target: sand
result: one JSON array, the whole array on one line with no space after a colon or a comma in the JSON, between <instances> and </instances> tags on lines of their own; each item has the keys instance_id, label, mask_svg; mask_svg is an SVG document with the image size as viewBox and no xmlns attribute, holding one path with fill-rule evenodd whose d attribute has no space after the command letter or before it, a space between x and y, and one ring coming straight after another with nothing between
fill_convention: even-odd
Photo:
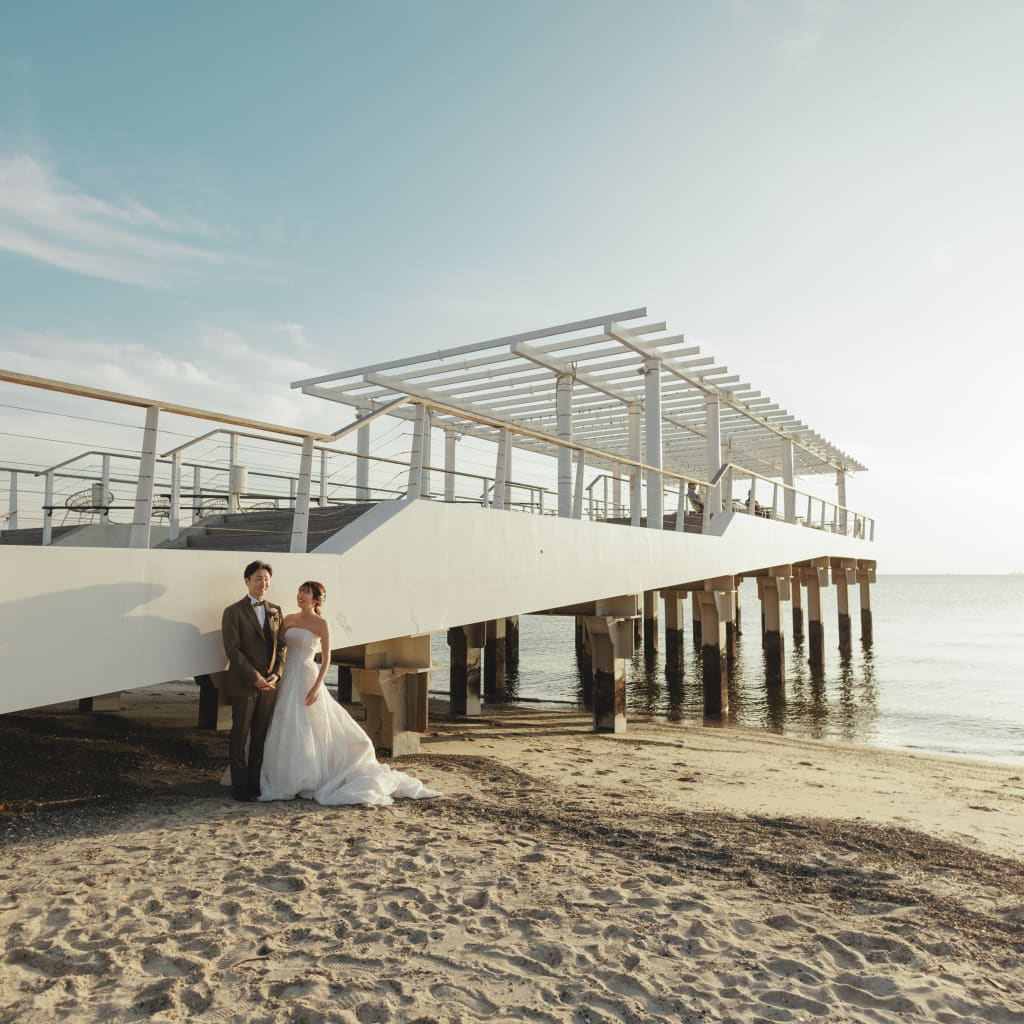
<instances>
[{"instance_id":1,"label":"sand","mask_svg":"<svg viewBox=\"0 0 1024 1024\"><path fill-rule=\"evenodd\" d=\"M1024 769L773 737L757 732L632 723L624 736L594 735L583 714L489 709L480 721L433 722L420 755L392 762L446 795L374 810L322 808L304 801L238 805L215 783L224 760L224 736L110 716L13 716L1 721L0 902L0 1021L466 1022L480 1020L574 1021L893 1022L1024 1021Z\"/></svg>"}]
</instances>

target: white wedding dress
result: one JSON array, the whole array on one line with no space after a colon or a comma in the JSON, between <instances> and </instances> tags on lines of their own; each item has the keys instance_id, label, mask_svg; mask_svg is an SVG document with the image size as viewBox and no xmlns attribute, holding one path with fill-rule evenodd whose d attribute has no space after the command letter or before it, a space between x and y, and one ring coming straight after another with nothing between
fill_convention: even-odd
<instances>
[{"instance_id":1,"label":"white wedding dress","mask_svg":"<svg viewBox=\"0 0 1024 1024\"><path fill-rule=\"evenodd\" d=\"M260 801L304 797L325 805L388 805L398 798L426 798L440 796L416 779L377 762L372 741L343 707L334 700L323 685L314 704L306 707L305 698L320 670L313 657L319 648L319 638L307 629L292 626L286 631L287 659L265 745L260 784Z\"/></svg>"}]
</instances>

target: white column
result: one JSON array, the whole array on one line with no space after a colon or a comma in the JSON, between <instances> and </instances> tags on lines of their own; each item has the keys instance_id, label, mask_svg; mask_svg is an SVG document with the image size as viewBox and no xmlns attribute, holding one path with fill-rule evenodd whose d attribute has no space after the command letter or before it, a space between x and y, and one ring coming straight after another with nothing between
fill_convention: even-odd
<instances>
[{"instance_id":1,"label":"white column","mask_svg":"<svg viewBox=\"0 0 1024 1024\"><path fill-rule=\"evenodd\" d=\"M712 482L721 468L720 402L716 395L705 395L707 479ZM705 502L705 521L712 514L721 511L721 485L717 484L709 493Z\"/></svg>"},{"instance_id":2,"label":"white column","mask_svg":"<svg viewBox=\"0 0 1024 1024\"><path fill-rule=\"evenodd\" d=\"M444 501L452 504L455 500L455 490L456 480L455 476L456 446L458 435L454 427L444 426L444 433L445 442L444 463L445 480L444 489Z\"/></svg>"},{"instance_id":3,"label":"white column","mask_svg":"<svg viewBox=\"0 0 1024 1024\"><path fill-rule=\"evenodd\" d=\"M497 445L494 494L492 505L495 509L504 510L507 506L507 464L509 432L507 429L502 429L499 434Z\"/></svg>"},{"instance_id":4,"label":"white column","mask_svg":"<svg viewBox=\"0 0 1024 1024\"><path fill-rule=\"evenodd\" d=\"M847 531L848 524L846 506L847 502L846 489L846 475L844 470L838 470L836 474L837 502L839 506L838 521L839 532L845 535Z\"/></svg>"},{"instance_id":5,"label":"white column","mask_svg":"<svg viewBox=\"0 0 1024 1024\"><path fill-rule=\"evenodd\" d=\"M647 507L647 528L661 530L663 527L663 487L661 474L662 460L661 390L660 386L661 364L659 360L649 358L645 363L645 462L652 468L646 471Z\"/></svg>"},{"instance_id":6,"label":"white column","mask_svg":"<svg viewBox=\"0 0 1024 1024\"><path fill-rule=\"evenodd\" d=\"M572 518L577 519L582 519L582 510L584 487L584 474L585 460L583 451L576 451L576 477L575 488L573 497Z\"/></svg>"},{"instance_id":7,"label":"white column","mask_svg":"<svg viewBox=\"0 0 1024 1024\"><path fill-rule=\"evenodd\" d=\"M641 435L641 408L639 403L630 403L628 411L630 457L634 462L642 462ZM642 487L640 471L636 466L630 468L630 493L631 525L639 526L642 515Z\"/></svg>"},{"instance_id":8,"label":"white column","mask_svg":"<svg viewBox=\"0 0 1024 1024\"><path fill-rule=\"evenodd\" d=\"M783 443L783 482L787 488L795 487L794 466L794 441L790 438L784 438ZM790 488L784 492L784 518L787 523L796 523L796 495Z\"/></svg>"},{"instance_id":9,"label":"white column","mask_svg":"<svg viewBox=\"0 0 1024 1024\"><path fill-rule=\"evenodd\" d=\"M146 409L146 416L134 511L129 543L130 548L149 548L157 442L157 432L159 409L153 405Z\"/></svg>"},{"instance_id":10,"label":"white column","mask_svg":"<svg viewBox=\"0 0 1024 1024\"><path fill-rule=\"evenodd\" d=\"M429 499L431 495L431 475L430 468L432 461L432 411L424 407L424 421L422 450L423 454L421 497Z\"/></svg>"},{"instance_id":11,"label":"white column","mask_svg":"<svg viewBox=\"0 0 1024 1024\"><path fill-rule=\"evenodd\" d=\"M557 434L560 440L569 442L573 441L572 426L572 379L570 374L561 374L557 377L556 388L556 414ZM560 517L570 517L572 513L572 450L560 445L557 454L558 478L558 513Z\"/></svg>"},{"instance_id":12,"label":"white column","mask_svg":"<svg viewBox=\"0 0 1024 1024\"><path fill-rule=\"evenodd\" d=\"M369 481L370 423L357 429L356 499L361 500L368 500L370 496Z\"/></svg>"},{"instance_id":13,"label":"white column","mask_svg":"<svg viewBox=\"0 0 1024 1024\"><path fill-rule=\"evenodd\" d=\"M622 499L622 472L621 467L617 463L613 471L612 486L612 516L617 517L621 515Z\"/></svg>"},{"instance_id":14,"label":"white column","mask_svg":"<svg viewBox=\"0 0 1024 1024\"><path fill-rule=\"evenodd\" d=\"M176 540L179 534L180 526L181 484L182 456L181 451L177 451L172 454L171 473L171 487L169 511L169 540Z\"/></svg>"},{"instance_id":15,"label":"white column","mask_svg":"<svg viewBox=\"0 0 1024 1024\"><path fill-rule=\"evenodd\" d=\"M320 455L319 496L318 505L322 508L326 507L327 503L327 495L329 474L328 469L328 458L329 454L327 448L321 448Z\"/></svg>"},{"instance_id":16,"label":"white column","mask_svg":"<svg viewBox=\"0 0 1024 1024\"><path fill-rule=\"evenodd\" d=\"M106 504L107 500L106 496L110 493L110 454L103 454L101 462L101 483L103 494L103 506L100 512L100 523L109 523L110 519L109 514L109 506Z\"/></svg>"},{"instance_id":17,"label":"white column","mask_svg":"<svg viewBox=\"0 0 1024 1024\"><path fill-rule=\"evenodd\" d=\"M241 482L241 474L237 473L235 468L238 462L238 439L236 434L232 432L229 436L229 489L228 506L229 510L240 510L240 494L238 487Z\"/></svg>"},{"instance_id":18,"label":"white column","mask_svg":"<svg viewBox=\"0 0 1024 1024\"><path fill-rule=\"evenodd\" d=\"M290 545L290 553L305 553L307 546L310 500L314 445L314 437L308 436L303 439L301 454Z\"/></svg>"},{"instance_id":19,"label":"white column","mask_svg":"<svg viewBox=\"0 0 1024 1024\"><path fill-rule=\"evenodd\" d=\"M190 520L194 523L198 520L198 508L201 503L202 496L201 471L201 467L196 464L193 468L192 499L193 512Z\"/></svg>"},{"instance_id":20,"label":"white column","mask_svg":"<svg viewBox=\"0 0 1024 1024\"><path fill-rule=\"evenodd\" d=\"M12 470L9 475L9 513L7 525L7 530L13 530L18 528L18 473Z\"/></svg>"},{"instance_id":21,"label":"white column","mask_svg":"<svg viewBox=\"0 0 1024 1024\"><path fill-rule=\"evenodd\" d=\"M421 496L423 487L424 443L427 409L422 405L417 405L416 409L407 490L407 497L411 499L417 499Z\"/></svg>"}]
</instances>

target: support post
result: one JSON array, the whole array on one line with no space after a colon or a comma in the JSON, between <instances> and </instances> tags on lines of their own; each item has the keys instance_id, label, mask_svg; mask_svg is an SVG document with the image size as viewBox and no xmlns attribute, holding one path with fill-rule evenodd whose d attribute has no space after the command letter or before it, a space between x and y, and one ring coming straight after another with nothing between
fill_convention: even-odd
<instances>
[{"instance_id":1,"label":"support post","mask_svg":"<svg viewBox=\"0 0 1024 1024\"><path fill-rule=\"evenodd\" d=\"M505 620L506 658L506 672L513 675L519 672L519 616L507 616Z\"/></svg>"},{"instance_id":2,"label":"support post","mask_svg":"<svg viewBox=\"0 0 1024 1024\"><path fill-rule=\"evenodd\" d=\"M612 509L611 518L619 518L622 514L622 469L617 463L613 471L612 482Z\"/></svg>"},{"instance_id":3,"label":"support post","mask_svg":"<svg viewBox=\"0 0 1024 1024\"><path fill-rule=\"evenodd\" d=\"M641 405L635 401L628 406L629 443L630 457L634 462L641 462ZM640 470L635 466L631 466L629 476L630 502L630 517L632 527L641 525L643 497Z\"/></svg>"},{"instance_id":4,"label":"support post","mask_svg":"<svg viewBox=\"0 0 1024 1024\"><path fill-rule=\"evenodd\" d=\"M839 649L842 654L848 656L852 650L852 636L851 619L849 607L849 585L856 582L856 563L851 560L843 559L834 559L832 567L832 581L836 588L836 595L839 643Z\"/></svg>"},{"instance_id":5,"label":"support post","mask_svg":"<svg viewBox=\"0 0 1024 1024\"><path fill-rule=\"evenodd\" d=\"M459 436L454 427L444 426L444 474L445 478L444 491L444 499L446 503L454 503L456 490L455 466L456 462L456 445Z\"/></svg>"},{"instance_id":6,"label":"support post","mask_svg":"<svg viewBox=\"0 0 1024 1024\"><path fill-rule=\"evenodd\" d=\"M200 689L197 728L216 731L226 731L231 726L231 706L227 698L222 696L222 689L216 684L224 679L227 673L217 673L210 675L199 675L194 678Z\"/></svg>"},{"instance_id":7,"label":"support post","mask_svg":"<svg viewBox=\"0 0 1024 1024\"><path fill-rule=\"evenodd\" d=\"M323 508L327 507L328 482L329 478L328 463L328 451L325 447L320 449L320 462L319 485L318 507Z\"/></svg>"},{"instance_id":8,"label":"support post","mask_svg":"<svg viewBox=\"0 0 1024 1024\"><path fill-rule=\"evenodd\" d=\"M682 677L684 670L684 607L685 591L667 590L662 592L664 601L665 615L665 667L666 677Z\"/></svg>"},{"instance_id":9,"label":"support post","mask_svg":"<svg viewBox=\"0 0 1024 1024\"><path fill-rule=\"evenodd\" d=\"M202 498L202 471L200 466L194 464L193 468L192 493L192 512L189 520L194 524L198 518L198 510L201 504Z\"/></svg>"},{"instance_id":10,"label":"support post","mask_svg":"<svg viewBox=\"0 0 1024 1024\"><path fill-rule=\"evenodd\" d=\"M646 359L645 364L645 463L652 468L646 471L647 513L647 528L663 530L663 508L662 455L661 378L661 362L657 359Z\"/></svg>"},{"instance_id":11,"label":"support post","mask_svg":"<svg viewBox=\"0 0 1024 1024\"><path fill-rule=\"evenodd\" d=\"M725 622L731 602L727 591L707 590L694 592L695 602L700 602L701 638L701 652L703 675L704 714L716 718L728 713L728 689L727 658L725 650Z\"/></svg>"},{"instance_id":12,"label":"support post","mask_svg":"<svg viewBox=\"0 0 1024 1024\"><path fill-rule=\"evenodd\" d=\"M495 509L504 510L507 506L508 478L508 457L510 449L510 434L507 428L503 428L499 433L497 444L495 474L494 499L492 504Z\"/></svg>"},{"instance_id":13,"label":"support post","mask_svg":"<svg viewBox=\"0 0 1024 1024\"><path fill-rule=\"evenodd\" d=\"M582 510L584 491L584 480L585 458L583 451L576 451L576 467L575 484L573 497L572 518L579 520L582 518Z\"/></svg>"},{"instance_id":14,"label":"support post","mask_svg":"<svg viewBox=\"0 0 1024 1024\"><path fill-rule=\"evenodd\" d=\"M564 442L571 442L573 438L572 425L572 376L568 374L558 374L556 382L556 425L558 438ZM557 453L558 508L558 517L569 518L572 514L572 450L560 444Z\"/></svg>"},{"instance_id":15,"label":"support post","mask_svg":"<svg viewBox=\"0 0 1024 1024\"><path fill-rule=\"evenodd\" d=\"M307 548L312 468L314 445L314 438L306 435L303 439L300 460L299 475L296 493L289 553L305 553Z\"/></svg>"},{"instance_id":16,"label":"support post","mask_svg":"<svg viewBox=\"0 0 1024 1024\"><path fill-rule=\"evenodd\" d=\"M875 580L875 568L862 565L858 566L857 577L859 586L861 628L861 641L866 646L871 646L873 642L873 628L870 589L870 584Z\"/></svg>"},{"instance_id":17,"label":"support post","mask_svg":"<svg viewBox=\"0 0 1024 1024\"><path fill-rule=\"evenodd\" d=\"M794 443L792 438L783 438L783 483L787 486L784 495L784 518L787 523L796 523L796 493L791 489L795 486L794 465Z\"/></svg>"},{"instance_id":18,"label":"support post","mask_svg":"<svg viewBox=\"0 0 1024 1024\"><path fill-rule=\"evenodd\" d=\"M10 530L14 530L18 528L18 473L12 469L9 474L9 512L6 529Z\"/></svg>"},{"instance_id":19,"label":"support post","mask_svg":"<svg viewBox=\"0 0 1024 1024\"><path fill-rule=\"evenodd\" d=\"M594 615L586 617L586 628L590 638L594 671L593 704L594 732L622 733L626 731L626 658L632 654L633 623L630 618Z\"/></svg>"},{"instance_id":20,"label":"support post","mask_svg":"<svg viewBox=\"0 0 1024 1024\"><path fill-rule=\"evenodd\" d=\"M484 629L483 622L461 626L453 627L448 630L447 637L450 650L450 702L452 715L479 716L481 712L481 654L484 643Z\"/></svg>"},{"instance_id":21,"label":"support post","mask_svg":"<svg viewBox=\"0 0 1024 1024\"><path fill-rule=\"evenodd\" d=\"M658 591L645 591L643 595L643 625L644 651L645 657L649 659L656 656L658 649Z\"/></svg>"},{"instance_id":22,"label":"support post","mask_svg":"<svg viewBox=\"0 0 1024 1024\"><path fill-rule=\"evenodd\" d=\"M484 694L489 697L500 699L504 697L506 689L506 621L503 617L485 622L484 670Z\"/></svg>"},{"instance_id":23,"label":"support post","mask_svg":"<svg viewBox=\"0 0 1024 1024\"><path fill-rule=\"evenodd\" d=\"M692 638L694 646L699 650L702 645L701 603L695 596L692 603Z\"/></svg>"},{"instance_id":24,"label":"support post","mask_svg":"<svg viewBox=\"0 0 1024 1024\"><path fill-rule=\"evenodd\" d=\"M821 606L821 587L827 584L827 568L813 566L804 572L804 581L807 593L808 631L808 645L809 661L812 672L824 673L824 636Z\"/></svg>"},{"instance_id":25,"label":"support post","mask_svg":"<svg viewBox=\"0 0 1024 1024\"><path fill-rule=\"evenodd\" d=\"M180 530L181 508L181 488L182 454L179 450L172 454L171 475L171 488L168 517L169 533L169 538L172 542L178 538Z\"/></svg>"},{"instance_id":26,"label":"support post","mask_svg":"<svg viewBox=\"0 0 1024 1024\"><path fill-rule=\"evenodd\" d=\"M128 546L134 549L149 547L157 446L157 430L159 415L159 407L151 406L147 408L133 518Z\"/></svg>"},{"instance_id":27,"label":"support post","mask_svg":"<svg viewBox=\"0 0 1024 1024\"><path fill-rule=\"evenodd\" d=\"M416 406L413 436L407 486L407 498L412 499L417 499L421 497L423 490L423 469L425 462L424 453L427 411L426 407L421 404Z\"/></svg>"},{"instance_id":28,"label":"support post","mask_svg":"<svg viewBox=\"0 0 1024 1024\"><path fill-rule=\"evenodd\" d=\"M846 476L844 470L837 470L836 475L837 503L839 507L838 512L838 529L841 534L846 535L848 526L846 486Z\"/></svg>"},{"instance_id":29,"label":"support post","mask_svg":"<svg viewBox=\"0 0 1024 1024\"><path fill-rule=\"evenodd\" d=\"M356 499L361 500L368 500L370 496L369 483L369 466L370 434L371 424L366 424L356 429L357 449L356 476Z\"/></svg>"},{"instance_id":30,"label":"support post","mask_svg":"<svg viewBox=\"0 0 1024 1024\"><path fill-rule=\"evenodd\" d=\"M593 645L586 627L586 616L575 616L577 664L581 687L581 698L584 707L593 709L594 691Z\"/></svg>"},{"instance_id":31,"label":"support post","mask_svg":"<svg viewBox=\"0 0 1024 1024\"><path fill-rule=\"evenodd\" d=\"M794 573L791 586L793 635L794 642L802 641L804 637L804 626L802 592L802 582L800 573Z\"/></svg>"},{"instance_id":32,"label":"support post","mask_svg":"<svg viewBox=\"0 0 1024 1024\"><path fill-rule=\"evenodd\" d=\"M52 540L54 488L54 470L46 470L44 481L44 498L42 544L44 546L50 545Z\"/></svg>"},{"instance_id":33,"label":"support post","mask_svg":"<svg viewBox=\"0 0 1024 1024\"><path fill-rule=\"evenodd\" d=\"M82 698L78 700L78 711L83 712L112 712L121 710L121 691Z\"/></svg>"},{"instance_id":34,"label":"support post","mask_svg":"<svg viewBox=\"0 0 1024 1024\"><path fill-rule=\"evenodd\" d=\"M786 678L785 665L784 627L782 604L789 594L789 577L788 573L792 571L790 566L782 566L775 570L770 570L769 576L761 578L762 582L761 590L764 625L764 645L767 685L777 687L784 686Z\"/></svg>"},{"instance_id":35,"label":"support post","mask_svg":"<svg viewBox=\"0 0 1024 1024\"><path fill-rule=\"evenodd\" d=\"M110 522L109 509L107 502L107 495L111 493L110 488L111 466L111 459L109 454L103 454L101 460L101 484L103 499L103 504L100 509L99 522L106 524Z\"/></svg>"},{"instance_id":36,"label":"support post","mask_svg":"<svg viewBox=\"0 0 1024 1024\"><path fill-rule=\"evenodd\" d=\"M433 411L424 407L421 474L421 489L420 496L429 500L431 496L431 478L433 423Z\"/></svg>"},{"instance_id":37,"label":"support post","mask_svg":"<svg viewBox=\"0 0 1024 1024\"><path fill-rule=\"evenodd\" d=\"M720 405L718 396L707 394L705 398L706 434L706 459L707 479L712 482L721 469ZM721 482L710 488L705 498L704 519L706 524L711 517L722 510Z\"/></svg>"}]
</instances>

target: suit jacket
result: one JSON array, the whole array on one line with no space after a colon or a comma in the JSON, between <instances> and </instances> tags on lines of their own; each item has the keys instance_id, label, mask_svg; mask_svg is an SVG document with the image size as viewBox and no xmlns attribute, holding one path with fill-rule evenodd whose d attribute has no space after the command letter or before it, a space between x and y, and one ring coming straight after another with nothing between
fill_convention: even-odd
<instances>
[{"instance_id":1,"label":"suit jacket","mask_svg":"<svg viewBox=\"0 0 1024 1024\"><path fill-rule=\"evenodd\" d=\"M247 594L243 599L227 607L222 615L222 637L229 664L226 676L226 693L228 697L248 696L261 692L256 689L257 675L265 677L273 673L282 674L285 662L283 615L281 609L268 601L265 605L267 630L262 629L250 599Z\"/></svg>"}]
</instances>

